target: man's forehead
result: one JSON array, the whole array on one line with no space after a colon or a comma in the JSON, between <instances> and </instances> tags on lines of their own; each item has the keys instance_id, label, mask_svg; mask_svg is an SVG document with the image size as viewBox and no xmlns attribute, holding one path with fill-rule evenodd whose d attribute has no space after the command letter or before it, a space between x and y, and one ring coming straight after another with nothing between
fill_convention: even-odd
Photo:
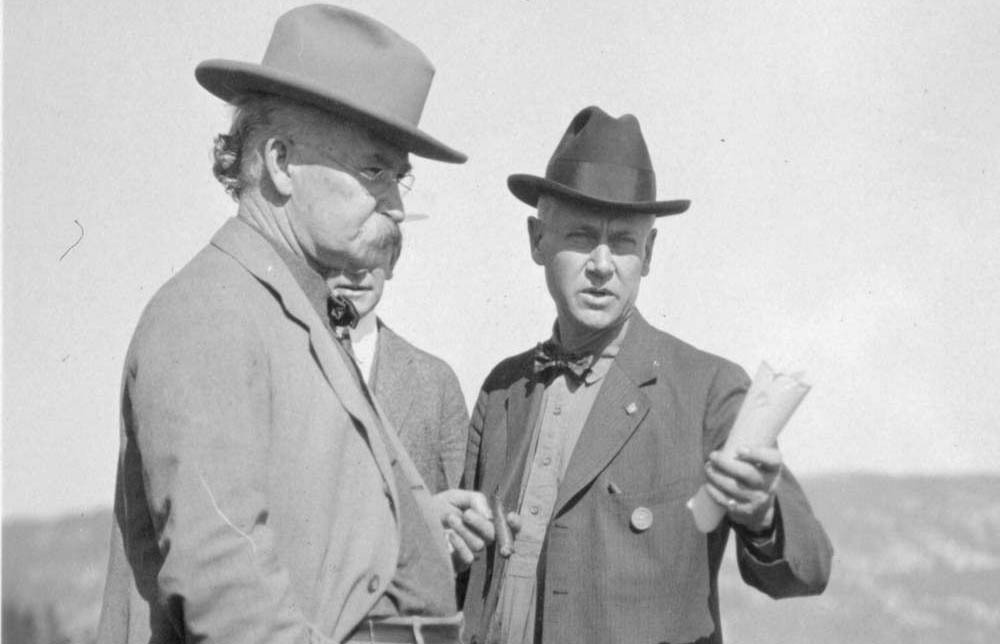
<instances>
[{"instance_id":1,"label":"man's forehead","mask_svg":"<svg viewBox=\"0 0 1000 644\"><path fill-rule=\"evenodd\" d=\"M320 136L324 139L324 142L338 149L341 153L350 155L356 162L367 163L409 171L411 167L408 158L408 152L403 148L385 139L375 132L359 124L338 118L331 118Z\"/></svg>"},{"instance_id":2,"label":"man's forehead","mask_svg":"<svg viewBox=\"0 0 1000 644\"><path fill-rule=\"evenodd\" d=\"M656 221L653 215L638 213L634 214L602 209L562 200L553 199L550 203L542 206L539 210L543 219L550 219L558 225L567 226L579 225L615 229L631 229L649 227Z\"/></svg>"}]
</instances>

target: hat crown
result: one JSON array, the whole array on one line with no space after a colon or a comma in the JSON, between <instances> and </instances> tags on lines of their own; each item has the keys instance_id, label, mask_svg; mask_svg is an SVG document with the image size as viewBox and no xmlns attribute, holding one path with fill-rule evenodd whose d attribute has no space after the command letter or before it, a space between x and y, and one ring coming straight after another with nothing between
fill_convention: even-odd
<instances>
[{"instance_id":1,"label":"hat crown","mask_svg":"<svg viewBox=\"0 0 1000 644\"><path fill-rule=\"evenodd\" d=\"M361 13L331 5L313 4L290 10L277 20L261 64L222 59L210 59L199 64L194 72L198 82L217 97L231 103L244 94L270 94L309 104L338 115L372 131L409 152L424 157L454 163L464 162L467 157L420 130L418 126L434 75L434 67L420 49L385 25Z\"/></svg>"},{"instance_id":2,"label":"hat crown","mask_svg":"<svg viewBox=\"0 0 1000 644\"><path fill-rule=\"evenodd\" d=\"M656 201L656 180L648 150L636 117L628 113L615 119L594 105L582 110L574 117L549 161L544 178L526 174L516 174L508 176L508 187L517 198L532 206L537 206L539 197L546 194L600 210L605 213L620 216L639 214L672 215L686 211L690 202L686 200Z\"/></svg>"},{"instance_id":3,"label":"hat crown","mask_svg":"<svg viewBox=\"0 0 1000 644\"><path fill-rule=\"evenodd\" d=\"M654 201L656 193L655 175L646 145L637 119L629 113L615 119L596 106L592 106L581 111L571 122L547 166L546 179L576 190L591 198L612 202L641 202Z\"/></svg>"},{"instance_id":4,"label":"hat crown","mask_svg":"<svg viewBox=\"0 0 1000 644\"><path fill-rule=\"evenodd\" d=\"M576 161L628 167L638 170L652 171L652 163L637 118L629 113L615 119L596 106L592 106L584 109L574 117L549 162Z\"/></svg>"},{"instance_id":5,"label":"hat crown","mask_svg":"<svg viewBox=\"0 0 1000 644\"><path fill-rule=\"evenodd\" d=\"M335 89L342 98L382 115L415 125L419 122L435 71L433 65L416 46L382 23L352 10L329 5L315 4L291 9L277 20L261 65L311 81L321 87Z\"/></svg>"}]
</instances>

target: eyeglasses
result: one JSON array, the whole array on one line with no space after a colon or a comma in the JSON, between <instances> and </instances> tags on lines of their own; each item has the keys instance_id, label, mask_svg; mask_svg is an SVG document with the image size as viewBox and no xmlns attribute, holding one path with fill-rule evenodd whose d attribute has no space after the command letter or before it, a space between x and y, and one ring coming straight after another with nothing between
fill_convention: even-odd
<instances>
[{"instance_id":1,"label":"eyeglasses","mask_svg":"<svg viewBox=\"0 0 1000 644\"><path fill-rule=\"evenodd\" d=\"M366 189L374 195L380 194L391 188L395 183L401 196L410 192L415 182L415 176L411 172L398 173L390 168L369 167L359 168L340 159L329 152L327 148L313 143L292 141L293 144L320 150L323 155L349 172L359 179Z\"/></svg>"}]
</instances>

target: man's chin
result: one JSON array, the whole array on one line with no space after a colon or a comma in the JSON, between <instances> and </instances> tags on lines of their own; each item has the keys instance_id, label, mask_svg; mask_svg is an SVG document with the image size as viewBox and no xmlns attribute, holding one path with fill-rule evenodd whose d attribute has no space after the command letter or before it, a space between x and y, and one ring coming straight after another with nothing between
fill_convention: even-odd
<instances>
[{"instance_id":1,"label":"man's chin","mask_svg":"<svg viewBox=\"0 0 1000 644\"><path fill-rule=\"evenodd\" d=\"M619 312L605 311L596 311L592 309L588 309L583 311L575 312L570 315L567 321L577 332L587 334L599 333L618 324L620 320Z\"/></svg>"}]
</instances>

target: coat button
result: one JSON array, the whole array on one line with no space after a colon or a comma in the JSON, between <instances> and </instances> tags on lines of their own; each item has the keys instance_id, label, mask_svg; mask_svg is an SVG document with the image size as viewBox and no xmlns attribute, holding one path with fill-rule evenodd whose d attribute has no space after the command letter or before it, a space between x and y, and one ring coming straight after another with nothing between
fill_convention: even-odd
<instances>
[{"instance_id":1,"label":"coat button","mask_svg":"<svg viewBox=\"0 0 1000 644\"><path fill-rule=\"evenodd\" d=\"M641 532L650 528L653 522L653 517L652 513L648 508L640 506L635 509L631 514L630 523L635 530Z\"/></svg>"},{"instance_id":2,"label":"coat button","mask_svg":"<svg viewBox=\"0 0 1000 644\"><path fill-rule=\"evenodd\" d=\"M367 586L368 593L373 593L377 591L379 587L380 583L380 576L376 574L371 577Z\"/></svg>"}]
</instances>

